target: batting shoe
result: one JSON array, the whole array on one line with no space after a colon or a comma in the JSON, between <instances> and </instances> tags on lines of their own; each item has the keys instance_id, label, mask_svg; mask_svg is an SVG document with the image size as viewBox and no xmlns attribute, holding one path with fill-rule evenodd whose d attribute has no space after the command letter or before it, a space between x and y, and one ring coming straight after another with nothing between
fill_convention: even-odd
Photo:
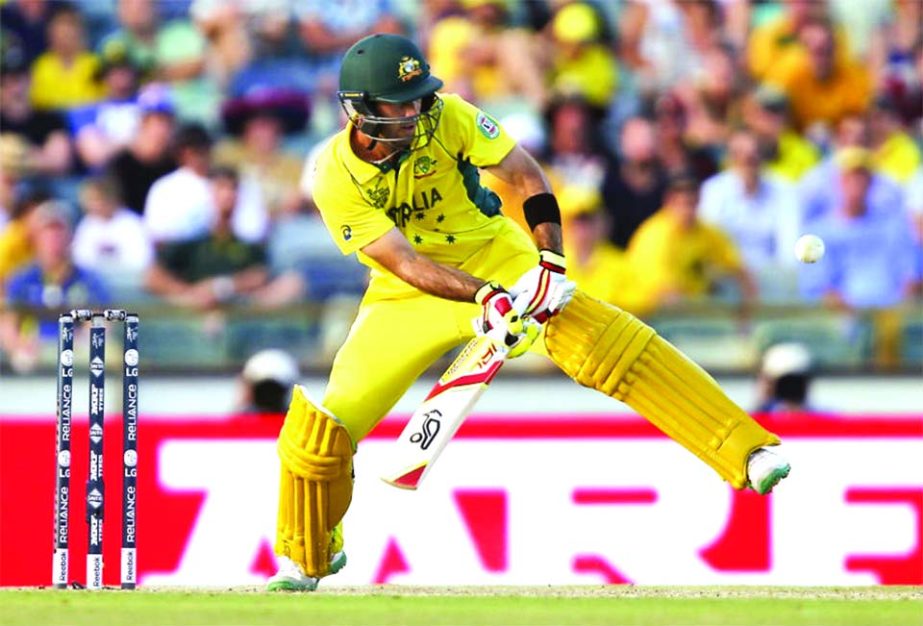
<instances>
[{"instance_id":1,"label":"batting shoe","mask_svg":"<svg viewBox=\"0 0 923 626\"><path fill-rule=\"evenodd\" d=\"M276 574L269 578L267 585L267 591L313 591L316 589L319 579L305 574L300 566L288 557L284 556L278 556L278 563L279 567Z\"/></svg>"},{"instance_id":2,"label":"batting shoe","mask_svg":"<svg viewBox=\"0 0 923 626\"><path fill-rule=\"evenodd\" d=\"M276 574L269 578L267 585L267 591L273 591L310 592L316 590L320 578L306 575L301 567L287 556L278 556L278 563L279 567ZM342 527L338 524L333 531L331 539L331 547L330 574L336 574L346 565L347 559L343 547Z\"/></svg>"},{"instance_id":3,"label":"batting shoe","mask_svg":"<svg viewBox=\"0 0 923 626\"><path fill-rule=\"evenodd\" d=\"M761 495L767 494L784 478L790 473L790 464L781 456L765 447L753 451L749 458L747 467L749 484L752 489Z\"/></svg>"}]
</instances>

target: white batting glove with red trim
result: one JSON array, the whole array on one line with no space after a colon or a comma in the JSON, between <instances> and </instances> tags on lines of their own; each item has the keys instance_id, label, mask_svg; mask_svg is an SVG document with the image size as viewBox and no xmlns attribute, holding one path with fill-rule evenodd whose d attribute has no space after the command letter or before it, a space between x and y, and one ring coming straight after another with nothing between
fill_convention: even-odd
<instances>
[{"instance_id":1,"label":"white batting glove with red trim","mask_svg":"<svg viewBox=\"0 0 923 626\"><path fill-rule=\"evenodd\" d=\"M482 315L474 320L475 331L481 335L487 335L499 344L507 347L509 358L514 358L526 352L540 333L540 325L532 320L523 318L514 307L511 295L496 282L488 282L478 290L475 299L482 307Z\"/></svg>"},{"instance_id":2,"label":"white batting glove with red trim","mask_svg":"<svg viewBox=\"0 0 923 626\"><path fill-rule=\"evenodd\" d=\"M475 299L482 307L482 314L479 321L480 334L486 334L503 343L508 335L519 336L523 330L523 323L522 316L514 309L511 295L501 286L495 282L488 282L481 287L475 295Z\"/></svg>"},{"instance_id":3,"label":"white batting glove with red trim","mask_svg":"<svg viewBox=\"0 0 923 626\"><path fill-rule=\"evenodd\" d=\"M570 301L576 288L576 284L565 276L566 266L565 257L550 250L541 250L539 265L525 273L509 291L514 300L514 308L522 315L541 320L557 313Z\"/></svg>"}]
</instances>

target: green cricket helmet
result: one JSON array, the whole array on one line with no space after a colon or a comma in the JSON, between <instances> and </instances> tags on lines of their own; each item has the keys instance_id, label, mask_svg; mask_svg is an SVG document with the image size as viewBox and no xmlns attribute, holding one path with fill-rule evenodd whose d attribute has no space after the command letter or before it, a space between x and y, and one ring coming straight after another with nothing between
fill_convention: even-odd
<instances>
[{"instance_id":1,"label":"green cricket helmet","mask_svg":"<svg viewBox=\"0 0 923 626\"><path fill-rule=\"evenodd\" d=\"M419 48L408 38L392 34L373 34L360 40L347 51L341 65L338 97L348 117L363 133L380 141L407 141L380 136L381 130L388 125L405 125L412 121L417 123L417 134L414 140L414 147L422 147L421 138L429 139L435 130L442 105L435 92L443 86L442 81L430 73L430 67ZM396 103L411 102L418 99L422 100L420 114L412 118L382 116L375 106L375 102Z\"/></svg>"}]
</instances>

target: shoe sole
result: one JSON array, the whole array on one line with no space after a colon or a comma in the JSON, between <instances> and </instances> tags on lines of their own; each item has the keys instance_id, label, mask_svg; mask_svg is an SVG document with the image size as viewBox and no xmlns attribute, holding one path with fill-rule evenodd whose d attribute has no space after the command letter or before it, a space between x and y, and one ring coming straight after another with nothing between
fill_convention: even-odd
<instances>
[{"instance_id":1,"label":"shoe sole","mask_svg":"<svg viewBox=\"0 0 923 626\"><path fill-rule=\"evenodd\" d=\"M316 590L317 586L317 581L314 581L313 584L304 582L304 583L291 580L278 580L267 583L267 591L276 592L274 591L291 592L312 592Z\"/></svg>"},{"instance_id":2,"label":"shoe sole","mask_svg":"<svg viewBox=\"0 0 923 626\"><path fill-rule=\"evenodd\" d=\"M785 466L776 469L766 476L758 486L756 490L760 495L765 495L771 492L772 490L780 481L788 476L790 472L790 465L786 464Z\"/></svg>"},{"instance_id":3,"label":"shoe sole","mask_svg":"<svg viewBox=\"0 0 923 626\"><path fill-rule=\"evenodd\" d=\"M339 572L347 564L347 560L346 553L341 550L333 555L330 565L330 574L335 574Z\"/></svg>"},{"instance_id":4,"label":"shoe sole","mask_svg":"<svg viewBox=\"0 0 923 626\"><path fill-rule=\"evenodd\" d=\"M278 580L267 583L267 591L298 592L311 592L315 591L318 585L319 580L313 580L313 584L305 582L300 582L288 579ZM337 573L345 567L347 560L345 552L341 551L333 556L330 566L330 575Z\"/></svg>"}]
</instances>

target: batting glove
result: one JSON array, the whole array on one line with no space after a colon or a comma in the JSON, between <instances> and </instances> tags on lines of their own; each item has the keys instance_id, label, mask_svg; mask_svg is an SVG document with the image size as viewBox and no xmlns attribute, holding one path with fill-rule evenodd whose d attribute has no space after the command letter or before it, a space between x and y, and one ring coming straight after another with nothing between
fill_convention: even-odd
<instances>
[{"instance_id":1,"label":"batting glove","mask_svg":"<svg viewBox=\"0 0 923 626\"><path fill-rule=\"evenodd\" d=\"M509 291L514 299L514 308L522 315L541 320L557 313L570 301L576 288L576 284L565 277L566 263L563 256L550 250L541 250L539 265L526 272Z\"/></svg>"},{"instance_id":2,"label":"batting glove","mask_svg":"<svg viewBox=\"0 0 923 626\"><path fill-rule=\"evenodd\" d=\"M514 307L512 298L508 292L496 282L489 282L482 286L476 294L475 299L482 307L482 315L474 320L475 331L479 334L488 336L498 343L507 347L509 357L514 358L526 352L538 336L541 327L533 320L524 320Z\"/></svg>"}]
</instances>

